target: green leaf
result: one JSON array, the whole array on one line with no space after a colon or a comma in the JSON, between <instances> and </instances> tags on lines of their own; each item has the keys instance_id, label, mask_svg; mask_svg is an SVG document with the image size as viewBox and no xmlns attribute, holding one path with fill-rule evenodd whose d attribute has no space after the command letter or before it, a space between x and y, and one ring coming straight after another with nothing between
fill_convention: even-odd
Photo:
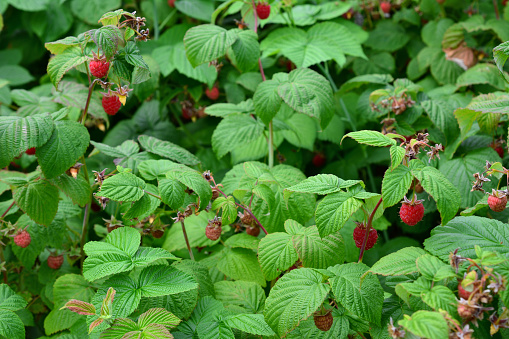
<instances>
[{"instance_id":1,"label":"green leaf","mask_svg":"<svg viewBox=\"0 0 509 339\"><path fill-rule=\"evenodd\" d=\"M208 267L203 263L190 260L182 260L173 263L173 267L193 277L197 281L199 285L198 290L200 297L204 297L209 295L215 297L215 293L214 286L212 280L210 276Z\"/></svg>"},{"instance_id":2,"label":"green leaf","mask_svg":"<svg viewBox=\"0 0 509 339\"><path fill-rule=\"evenodd\" d=\"M184 38L184 43L186 51L186 54L193 67L199 66L204 63L212 61L225 55L228 48L234 44L237 41L238 37L234 29L229 31L221 27L214 25L207 24L196 26L188 30Z\"/></svg>"},{"instance_id":3,"label":"green leaf","mask_svg":"<svg viewBox=\"0 0 509 339\"><path fill-rule=\"evenodd\" d=\"M26 84L34 80L34 77L23 67L16 65L5 65L0 67L0 74L2 74L2 79L7 80L10 86L18 86Z\"/></svg>"},{"instance_id":4,"label":"green leaf","mask_svg":"<svg viewBox=\"0 0 509 339\"><path fill-rule=\"evenodd\" d=\"M123 172L110 177L104 180L100 191L95 195L108 198L117 201L129 202L138 200L145 194L144 191L146 184L143 180L131 173Z\"/></svg>"},{"instance_id":5,"label":"green leaf","mask_svg":"<svg viewBox=\"0 0 509 339\"><path fill-rule=\"evenodd\" d=\"M8 0L7 3L20 10L25 11L34 12L38 11L42 11L46 9L49 3L49 0Z\"/></svg>"},{"instance_id":6,"label":"green leaf","mask_svg":"<svg viewBox=\"0 0 509 339\"><path fill-rule=\"evenodd\" d=\"M488 84L493 87L500 90L505 90L505 83L503 77L501 77L499 71L495 65L490 64L486 63L481 63L483 64L478 64L470 68L459 76L457 79L456 84L457 87L463 87L480 84ZM504 77L507 75L503 75Z\"/></svg>"},{"instance_id":7,"label":"green leaf","mask_svg":"<svg viewBox=\"0 0 509 339\"><path fill-rule=\"evenodd\" d=\"M73 36L69 36L62 39L56 40L58 41L49 42L45 43L45 48L51 53L56 55L60 54L67 49L73 46L78 46L79 44L79 39Z\"/></svg>"},{"instance_id":8,"label":"green leaf","mask_svg":"<svg viewBox=\"0 0 509 339\"><path fill-rule=\"evenodd\" d=\"M458 135L458 125L455 119L453 113L454 109L448 102L440 100L426 100L421 103L421 105L431 120L437 128L445 134L447 138L447 142L450 143L454 141Z\"/></svg>"},{"instance_id":9,"label":"green leaf","mask_svg":"<svg viewBox=\"0 0 509 339\"><path fill-rule=\"evenodd\" d=\"M229 115L218 124L212 136L212 147L218 158L221 158L228 153L232 151L240 145L249 143L259 137L263 133L264 127L260 122L247 115Z\"/></svg>"},{"instance_id":10,"label":"green leaf","mask_svg":"<svg viewBox=\"0 0 509 339\"><path fill-rule=\"evenodd\" d=\"M407 330L412 333L420 337L431 338L447 338L449 334L449 329L446 321L441 314L437 312L423 311L418 311L411 315L413 316L404 315L404 319L401 320L397 323L402 326Z\"/></svg>"},{"instance_id":11,"label":"green leaf","mask_svg":"<svg viewBox=\"0 0 509 339\"><path fill-rule=\"evenodd\" d=\"M456 275L451 266L443 262L439 259L429 254L426 254L419 257L416 262L419 272L427 279L438 282L446 278L451 278L456 276Z\"/></svg>"},{"instance_id":12,"label":"green leaf","mask_svg":"<svg viewBox=\"0 0 509 339\"><path fill-rule=\"evenodd\" d=\"M261 269L256 255L252 250L241 248L231 248L225 247L217 259L216 265L217 269L227 276L235 280L253 281L264 287L267 285Z\"/></svg>"},{"instance_id":13,"label":"green leaf","mask_svg":"<svg viewBox=\"0 0 509 339\"><path fill-rule=\"evenodd\" d=\"M22 297L14 292L8 285L4 284L0 284L0 310L16 311L24 308L27 304L26 300Z\"/></svg>"},{"instance_id":14,"label":"green leaf","mask_svg":"<svg viewBox=\"0 0 509 339\"><path fill-rule=\"evenodd\" d=\"M233 65L234 65L242 72L247 72L255 68L258 64L258 60L260 52L260 47L258 41L258 36L254 31L250 30L246 30L234 29L233 32L235 32L238 38L231 46L227 53Z\"/></svg>"},{"instance_id":15,"label":"green leaf","mask_svg":"<svg viewBox=\"0 0 509 339\"><path fill-rule=\"evenodd\" d=\"M107 25L95 30L91 37L93 40L105 55L109 59L117 52L119 44L123 39L122 33L118 27L111 25Z\"/></svg>"},{"instance_id":16,"label":"green leaf","mask_svg":"<svg viewBox=\"0 0 509 339\"><path fill-rule=\"evenodd\" d=\"M56 121L54 130L48 141L42 146L36 149L37 158L43 172L48 179L54 178L63 173L76 163L76 162L85 152L89 145L90 137L86 128L79 123L71 121Z\"/></svg>"},{"instance_id":17,"label":"green leaf","mask_svg":"<svg viewBox=\"0 0 509 339\"><path fill-rule=\"evenodd\" d=\"M378 279L375 275L368 273L366 276L365 274L370 268L362 263L348 263L350 264L338 265L327 269L336 275L333 277L329 278L332 290L337 300L349 311L363 319L379 325L381 320L382 310L382 306L384 298L383 290Z\"/></svg>"},{"instance_id":18,"label":"green leaf","mask_svg":"<svg viewBox=\"0 0 509 339\"><path fill-rule=\"evenodd\" d=\"M24 325L21 319L14 312L6 310L0 309L0 334L6 338L13 339L25 339L25 330Z\"/></svg>"},{"instance_id":19,"label":"green leaf","mask_svg":"<svg viewBox=\"0 0 509 339\"><path fill-rule=\"evenodd\" d=\"M369 39L366 41L365 45L379 51L393 52L403 47L410 39L410 35L407 33L402 25L399 25L389 20L384 20L379 22L375 30L371 31L369 35Z\"/></svg>"},{"instance_id":20,"label":"green leaf","mask_svg":"<svg viewBox=\"0 0 509 339\"><path fill-rule=\"evenodd\" d=\"M504 65L507 60L509 56L509 41L506 41L493 49L493 54L494 60L497 66L500 73L504 74L504 69ZM503 78L507 79L505 76L505 74Z\"/></svg>"},{"instance_id":21,"label":"green leaf","mask_svg":"<svg viewBox=\"0 0 509 339\"><path fill-rule=\"evenodd\" d=\"M390 146L396 145L396 141L379 132L375 131L367 130L362 130L364 131L351 132L344 136L343 139L347 137L351 137L359 143L364 144L371 146L381 147Z\"/></svg>"},{"instance_id":22,"label":"green leaf","mask_svg":"<svg viewBox=\"0 0 509 339\"><path fill-rule=\"evenodd\" d=\"M316 268L321 269L325 269L330 266L343 263L345 259L345 246L343 238L339 232L334 233L322 238L321 239L316 226L312 226L310 227L304 228L302 232L292 236L293 245L298 254L300 260L304 267Z\"/></svg>"},{"instance_id":23,"label":"green leaf","mask_svg":"<svg viewBox=\"0 0 509 339\"><path fill-rule=\"evenodd\" d=\"M211 188L209 184L203 177L201 173L186 166L182 165L178 165L166 173L166 177L170 179L176 179L199 195L199 207L202 208L207 205L210 200L212 196L212 192Z\"/></svg>"},{"instance_id":24,"label":"green leaf","mask_svg":"<svg viewBox=\"0 0 509 339\"><path fill-rule=\"evenodd\" d=\"M180 270L179 270L172 266L159 265L157 266L150 266L143 269L137 279L137 284L142 294L142 296L153 297L171 294L175 294L195 289L199 286L194 279L189 275Z\"/></svg>"},{"instance_id":25,"label":"green leaf","mask_svg":"<svg viewBox=\"0 0 509 339\"><path fill-rule=\"evenodd\" d=\"M264 52L264 56L268 56L280 53L288 58L299 68L305 68L318 63L330 60L336 61L340 67L344 65L346 61L345 54L359 57L366 58L363 52L359 41L352 37L351 32L344 26L338 23L332 22L327 22L313 25L306 33L304 30L296 28L281 28L274 31L265 38L261 44L261 48Z\"/></svg>"},{"instance_id":26,"label":"green leaf","mask_svg":"<svg viewBox=\"0 0 509 339\"><path fill-rule=\"evenodd\" d=\"M340 230L351 216L362 206L363 202L360 200L355 198L351 193L345 192L337 192L327 195L318 205L315 214L315 219L317 227L321 237L324 237Z\"/></svg>"},{"instance_id":27,"label":"green leaf","mask_svg":"<svg viewBox=\"0 0 509 339\"><path fill-rule=\"evenodd\" d=\"M238 233L240 234L235 234L227 239L225 242L225 245L233 248L236 247L240 247L250 249L258 249L260 239L246 233Z\"/></svg>"},{"instance_id":28,"label":"green leaf","mask_svg":"<svg viewBox=\"0 0 509 339\"><path fill-rule=\"evenodd\" d=\"M289 268L297 261L298 257L297 251L294 248L292 238L288 233L277 232L266 235L260 242L258 253L259 261L265 278L270 281L278 277L281 273Z\"/></svg>"},{"instance_id":29,"label":"green leaf","mask_svg":"<svg viewBox=\"0 0 509 339\"><path fill-rule=\"evenodd\" d=\"M72 0L70 6L72 11L74 15L82 20L87 23L93 25L98 25L98 21L104 13L121 7L121 0L90 0L85 3L76 0Z\"/></svg>"},{"instance_id":30,"label":"green leaf","mask_svg":"<svg viewBox=\"0 0 509 339\"><path fill-rule=\"evenodd\" d=\"M266 297L264 291L261 286L253 282L241 281L220 281L214 284L216 295L216 299L222 302L228 310L231 310L237 313L250 313L255 314L263 312Z\"/></svg>"},{"instance_id":31,"label":"green leaf","mask_svg":"<svg viewBox=\"0 0 509 339\"><path fill-rule=\"evenodd\" d=\"M265 319L271 328L280 336L284 336L298 326L301 321L308 318L311 315L320 307L329 292L331 287L323 282L323 276L311 269L305 268L292 270L279 279L271 290L266 302L264 313Z\"/></svg>"},{"instance_id":32,"label":"green leaf","mask_svg":"<svg viewBox=\"0 0 509 339\"><path fill-rule=\"evenodd\" d=\"M401 165L394 169L388 169L385 174L382 183L382 189L383 205L385 209L396 204L401 201L408 191L411 185L413 177L411 171L407 166Z\"/></svg>"},{"instance_id":33,"label":"green leaf","mask_svg":"<svg viewBox=\"0 0 509 339\"><path fill-rule=\"evenodd\" d=\"M180 11L190 17L204 21L210 21L212 14L214 11L214 4L206 0L180 0L175 3L175 7Z\"/></svg>"},{"instance_id":34,"label":"green leaf","mask_svg":"<svg viewBox=\"0 0 509 339\"><path fill-rule=\"evenodd\" d=\"M65 74L72 69L83 64L88 60L87 56L84 56L82 50L77 46L67 47L67 48L59 54L51 58L48 64L47 69L48 74L52 83L57 89L60 82Z\"/></svg>"},{"instance_id":35,"label":"green leaf","mask_svg":"<svg viewBox=\"0 0 509 339\"><path fill-rule=\"evenodd\" d=\"M13 195L16 205L28 215L34 221L39 224L48 226L53 220L57 212L59 199L58 189L47 181L45 180L35 180L37 181L32 181L23 186L18 187L14 190Z\"/></svg>"},{"instance_id":36,"label":"green leaf","mask_svg":"<svg viewBox=\"0 0 509 339\"><path fill-rule=\"evenodd\" d=\"M216 210L221 209L222 213L221 212L221 217L223 225L228 225L234 223L237 218L237 207L235 204L235 200L231 195L226 198L222 197L218 197L212 204L212 210Z\"/></svg>"},{"instance_id":37,"label":"green leaf","mask_svg":"<svg viewBox=\"0 0 509 339\"><path fill-rule=\"evenodd\" d=\"M410 166L413 176L418 180L419 180L425 191L433 197L437 204L437 207L442 219L442 225L447 224L456 214L460 206L461 198L458 188L451 184L443 174L434 167L427 166L418 159L410 161Z\"/></svg>"},{"instance_id":38,"label":"green leaf","mask_svg":"<svg viewBox=\"0 0 509 339\"><path fill-rule=\"evenodd\" d=\"M337 192L344 188L348 188L362 182L359 180L344 180L334 175L330 174L319 174L307 178L303 181L297 184L292 186L285 189L285 197L290 195L292 191L293 192L312 193L317 194L324 195Z\"/></svg>"},{"instance_id":39,"label":"green leaf","mask_svg":"<svg viewBox=\"0 0 509 339\"><path fill-rule=\"evenodd\" d=\"M424 245L426 250L444 260L448 260L449 254L459 248L458 255L469 257L476 257L475 246L477 245L484 249L492 251L496 251L500 254L505 255L509 252L509 231L505 224L497 220L473 216L468 217L456 217L445 225L434 228L431 233L431 237L425 240Z\"/></svg>"},{"instance_id":40,"label":"green leaf","mask_svg":"<svg viewBox=\"0 0 509 339\"><path fill-rule=\"evenodd\" d=\"M423 301L429 306L436 311L444 310L454 317L457 317L457 300L455 295L450 289L445 286L437 285L432 288L421 295ZM452 277L455 277L454 271Z\"/></svg>"},{"instance_id":41,"label":"green leaf","mask_svg":"<svg viewBox=\"0 0 509 339\"><path fill-rule=\"evenodd\" d=\"M175 179L163 179L159 181L158 188L159 192L163 202L168 205L171 209L175 210L182 206L184 202L185 198L185 192L186 186L177 180Z\"/></svg>"},{"instance_id":42,"label":"green leaf","mask_svg":"<svg viewBox=\"0 0 509 339\"><path fill-rule=\"evenodd\" d=\"M391 163L391 170L393 170L400 165L406 153L406 149L397 145L393 145L390 149Z\"/></svg>"},{"instance_id":43,"label":"green leaf","mask_svg":"<svg viewBox=\"0 0 509 339\"><path fill-rule=\"evenodd\" d=\"M51 180L50 182L57 187L72 200L72 202L79 205L83 207L90 201L91 195L91 187L89 183L85 180L84 175L80 174L75 178L74 178L66 174L63 174Z\"/></svg>"},{"instance_id":44,"label":"green leaf","mask_svg":"<svg viewBox=\"0 0 509 339\"><path fill-rule=\"evenodd\" d=\"M268 336L275 335L274 331L268 326L262 314L239 314L230 316L224 318L223 322L232 328L235 328L245 332L257 335L261 335Z\"/></svg>"},{"instance_id":45,"label":"green leaf","mask_svg":"<svg viewBox=\"0 0 509 339\"><path fill-rule=\"evenodd\" d=\"M0 121L0 148L3 150L0 153L0 168L6 167L12 160L23 152L32 147L39 147L45 144L52 135L55 125L49 114L45 113L27 117L7 116L3 117Z\"/></svg>"},{"instance_id":46,"label":"green leaf","mask_svg":"<svg viewBox=\"0 0 509 339\"><path fill-rule=\"evenodd\" d=\"M418 270L416 262L418 258L426 253L425 251L420 248L414 247L405 247L393 253L386 255L375 263L368 272L385 276L405 275L418 272Z\"/></svg>"},{"instance_id":47,"label":"green leaf","mask_svg":"<svg viewBox=\"0 0 509 339\"><path fill-rule=\"evenodd\" d=\"M351 315L347 316L343 307L340 306L341 310L334 308L332 311L333 321L331 329L325 332L318 329L315 324L313 317L310 317L306 320L301 322L298 327L286 337L290 339L325 339L330 338L347 339L350 329L350 325L349 321L352 321L352 325L355 325L360 319ZM385 327L383 330L388 331Z\"/></svg>"},{"instance_id":48,"label":"green leaf","mask_svg":"<svg viewBox=\"0 0 509 339\"><path fill-rule=\"evenodd\" d=\"M150 216L160 204L160 200L152 196L147 193L145 193L138 201L134 202L127 212L123 216L123 220L133 219L137 219L142 220L146 217ZM155 192L155 187L153 189Z\"/></svg>"},{"instance_id":49,"label":"green leaf","mask_svg":"<svg viewBox=\"0 0 509 339\"><path fill-rule=\"evenodd\" d=\"M158 324L169 328L173 328L177 326L181 321L181 320L171 313L163 308L152 308L146 312L141 315L138 320L138 325L142 328L149 326L151 324Z\"/></svg>"},{"instance_id":50,"label":"green leaf","mask_svg":"<svg viewBox=\"0 0 509 339\"><path fill-rule=\"evenodd\" d=\"M153 137L144 135L140 135L138 139L142 147L147 151L180 163L187 165L196 165L200 163L199 159L191 153L185 149L179 146L167 141L163 141Z\"/></svg>"},{"instance_id":51,"label":"green leaf","mask_svg":"<svg viewBox=\"0 0 509 339\"><path fill-rule=\"evenodd\" d=\"M254 114L254 108L252 99L248 99L248 100L240 102L239 104L225 103L219 103L211 105L206 107L205 112L209 115L219 117L223 117L227 116L231 114Z\"/></svg>"}]
</instances>

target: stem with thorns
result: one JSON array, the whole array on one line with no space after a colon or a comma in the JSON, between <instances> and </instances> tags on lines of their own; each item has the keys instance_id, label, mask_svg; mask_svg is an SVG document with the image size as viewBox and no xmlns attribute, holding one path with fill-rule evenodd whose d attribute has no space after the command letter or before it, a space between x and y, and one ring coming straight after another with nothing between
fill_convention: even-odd
<instances>
[{"instance_id":1,"label":"stem with thorns","mask_svg":"<svg viewBox=\"0 0 509 339\"><path fill-rule=\"evenodd\" d=\"M381 197L377 204L370 215L367 224L366 232L360 251L359 257L359 261L357 262L361 263L362 261L365 250L366 245L369 235L372 226L372 222L375 214L377 210L382 202L383 198Z\"/></svg>"}]
</instances>

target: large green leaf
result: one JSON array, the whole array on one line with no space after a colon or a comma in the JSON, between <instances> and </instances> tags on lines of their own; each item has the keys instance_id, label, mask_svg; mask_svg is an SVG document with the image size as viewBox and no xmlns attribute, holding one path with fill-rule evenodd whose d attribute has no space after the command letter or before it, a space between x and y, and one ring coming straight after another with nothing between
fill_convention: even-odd
<instances>
[{"instance_id":1,"label":"large green leaf","mask_svg":"<svg viewBox=\"0 0 509 339\"><path fill-rule=\"evenodd\" d=\"M54 128L54 122L49 114L45 113L26 117L8 116L3 117L0 121L0 149L3 149L0 153L0 168L6 167L12 160L23 152L32 147L39 147L45 144L52 135Z\"/></svg>"},{"instance_id":2,"label":"large green leaf","mask_svg":"<svg viewBox=\"0 0 509 339\"><path fill-rule=\"evenodd\" d=\"M452 220L443 226L439 226L433 229L430 237L424 241L425 249L434 255L439 257L443 260L448 260L449 254L459 248L458 254L465 257L476 257L475 248L476 244L486 251L495 251L505 256L509 256L509 230L506 224L494 219L490 219L474 216L468 217L457 217Z\"/></svg>"},{"instance_id":3,"label":"large green leaf","mask_svg":"<svg viewBox=\"0 0 509 339\"><path fill-rule=\"evenodd\" d=\"M397 323L402 326L407 330L412 333L420 337L431 338L447 338L449 335L449 330L447 322L440 313L436 312L424 311L418 311L411 315L413 316L405 315L404 318Z\"/></svg>"},{"instance_id":4,"label":"large green leaf","mask_svg":"<svg viewBox=\"0 0 509 339\"><path fill-rule=\"evenodd\" d=\"M48 64L47 68L48 74L53 85L57 88L64 75L72 69L83 64L88 60L87 56L83 55L81 48L77 46L73 46L66 49L61 53L51 58Z\"/></svg>"},{"instance_id":5,"label":"large green leaf","mask_svg":"<svg viewBox=\"0 0 509 339\"><path fill-rule=\"evenodd\" d=\"M175 179L179 181L183 184L188 187L196 193L199 197L199 207L203 208L207 205L210 200L212 196L212 191L210 185L203 177L201 173L188 167L184 165L177 165L165 174L168 179Z\"/></svg>"},{"instance_id":6,"label":"large green leaf","mask_svg":"<svg viewBox=\"0 0 509 339\"><path fill-rule=\"evenodd\" d=\"M236 315L232 315L227 317L223 320L225 324L233 328L241 330L241 331L257 335L270 336L275 335L274 331L268 326L262 314L240 314Z\"/></svg>"},{"instance_id":7,"label":"large green leaf","mask_svg":"<svg viewBox=\"0 0 509 339\"><path fill-rule=\"evenodd\" d=\"M117 201L129 202L138 200L145 194L144 190L147 184L143 180L131 173L123 172L110 177L104 180L100 191L95 195L108 198Z\"/></svg>"},{"instance_id":8,"label":"large green leaf","mask_svg":"<svg viewBox=\"0 0 509 339\"><path fill-rule=\"evenodd\" d=\"M218 26L209 24L196 26L188 30L184 38L184 44L186 49L186 53L189 60L194 67L198 66L204 63L212 61L225 55L228 48L234 44L238 38L238 37L234 30L227 31L227 30Z\"/></svg>"},{"instance_id":9,"label":"large green leaf","mask_svg":"<svg viewBox=\"0 0 509 339\"><path fill-rule=\"evenodd\" d=\"M25 339L25 329L24 325L22 321L17 314L11 311L0 309L0 335L6 338L13 339Z\"/></svg>"},{"instance_id":10,"label":"large green leaf","mask_svg":"<svg viewBox=\"0 0 509 339\"><path fill-rule=\"evenodd\" d=\"M138 139L142 147L147 151L180 163L187 165L195 165L200 163L199 159L191 153L185 149L179 146L167 141L163 141L153 137L144 135L140 135Z\"/></svg>"},{"instance_id":11,"label":"large green leaf","mask_svg":"<svg viewBox=\"0 0 509 339\"><path fill-rule=\"evenodd\" d=\"M315 219L320 236L323 237L336 232L340 230L349 218L362 206L363 202L355 197L349 192L337 192L327 195L318 205L315 214Z\"/></svg>"},{"instance_id":12,"label":"large green leaf","mask_svg":"<svg viewBox=\"0 0 509 339\"><path fill-rule=\"evenodd\" d=\"M384 20L379 22L375 30L371 31L369 37L368 41L365 42L366 46L370 47L376 50L382 51L393 52L403 47L410 40L410 36L405 30L402 25L399 25L389 20Z\"/></svg>"},{"instance_id":13,"label":"large green leaf","mask_svg":"<svg viewBox=\"0 0 509 339\"><path fill-rule=\"evenodd\" d=\"M81 173L75 178L66 174L63 174L51 180L51 182L61 190L65 194L71 199L73 203L78 204L83 207L90 201L91 195L91 187L89 182L87 181L82 173Z\"/></svg>"},{"instance_id":14,"label":"large green leaf","mask_svg":"<svg viewBox=\"0 0 509 339\"><path fill-rule=\"evenodd\" d=\"M27 304L24 298L14 292L8 285L4 284L0 284L0 310L4 310L15 311L25 308Z\"/></svg>"},{"instance_id":15,"label":"large green leaf","mask_svg":"<svg viewBox=\"0 0 509 339\"><path fill-rule=\"evenodd\" d=\"M267 56L279 53L287 57L299 68L304 68L324 61L335 60L341 66L345 65L346 59L345 54L365 58L362 48L357 40L353 38L349 30L344 26L338 23L332 22L327 22L314 25L307 32L301 29L295 28L281 28L274 31L265 38L261 44L261 48L264 52L264 56Z\"/></svg>"},{"instance_id":16,"label":"large green leaf","mask_svg":"<svg viewBox=\"0 0 509 339\"><path fill-rule=\"evenodd\" d=\"M209 273L208 267L205 264L191 260L182 260L174 262L173 267L193 277L199 285L198 289L200 297L204 297L209 295L215 297L215 292L213 283Z\"/></svg>"},{"instance_id":17,"label":"large green leaf","mask_svg":"<svg viewBox=\"0 0 509 339\"><path fill-rule=\"evenodd\" d=\"M412 160L410 163L412 174L415 178L419 180L425 191L433 197L437 204L438 211L439 211L442 218L442 224L445 225L455 216L460 206L461 200L461 196L459 190L439 171L435 168L430 166L426 166L421 160Z\"/></svg>"},{"instance_id":18,"label":"large green leaf","mask_svg":"<svg viewBox=\"0 0 509 339\"><path fill-rule=\"evenodd\" d=\"M311 269L305 268L292 270L279 279L271 290L266 302L264 313L265 318L270 327L280 336L284 336L298 326L301 321L308 318L312 314L320 307L329 292L331 287L323 282L323 276Z\"/></svg>"},{"instance_id":19,"label":"large green leaf","mask_svg":"<svg viewBox=\"0 0 509 339\"><path fill-rule=\"evenodd\" d=\"M329 278L332 290L338 301L348 310L362 319L376 324L380 324L382 312L382 306L384 298L383 290L378 279L375 275L369 273L364 276L369 269L369 267L361 263L348 263L350 264L338 265L327 269L334 273L334 277Z\"/></svg>"},{"instance_id":20,"label":"large green leaf","mask_svg":"<svg viewBox=\"0 0 509 339\"><path fill-rule=\"evenodd\" d=\"M14 199L18 207L26 213L34 221L39 224L48 226L53 220L57 212L59 199L58 189L47 181L45 180L35 180L37 181L32 181L25 185L16 188L13 193Z\"/></svg>"},{"instance_id":21,"label":"large green leaf","mask_svg":"<svg viewBox=\"0 0 509 339\"><path fill-rule=\"evenodd\" d=\"M291 267L296 262L298 258L297 252L293 246L292 238L289 234L280 232L272 233L264 237L260 242L258 252L259 259L262 270L265 277L269 281L274 279L280 275L284 271Z\"/></svg>"},{"instance_id":22,"label":"large green leaf","mask_svg":"<svg viewBox=\"0 0 509 339\"><path fill-rule=\"evenodd\" d=\"M56 121L52 135L46 143L36 149L37 158L43 172L47 178L54 178L63 173L76 163L76 162L85 152L89 145L90 137L86 128L82 125L76 122L70 121Z\"/></svg>"},{"instance_id":23,"label":"large green leaf","mask_svg":"<svg viewBox=\"0 0 509 339\"><path fill-rule=\"evenodd\" d=\"M227 276L235 280L253 281L264 287L266 286L266 282L256 256L255 252L249 249L239 248L233 248L225 247L222 252L218 255L216 265L217 269Z\"/></svg>"},{"instance_id":24,"label":"large green leaf","mask_svg":"<svg viewBox=\"0 0 509 339\"><path fill-rule=\"evenodd\" d=\"M383 205L385 209L396 204L401 201L408 191L411 185L413 177L411 171L407 166L401 165L394 169L388 168L383 178L382 185L382 189Z\"/></svg>"},{"instance_id":25,"label":"large green leaf","mask_svg":"<svg viewBox=\"0 0 509 339\"><path fill-rule=\"evenodd\" d=\"M226 308L237 313L250 313L255 314L263 312L266 297L264 291L261 286L253 282L241 281L219 281L213 285L216 292L216 298L224 304Z\"/></svg>"},{"instance_id":26,"label":"large green leaf","mask_svg":"<svg viewBox=\"0 0 509 339\"><path fill-rule=\"evenodd\" d=\"M250 30L232 30L237 34L238 38L233 44L228 51L228 55L233 63L239 70L243 72L247 72L255 68L258 64L258 62L260 51L257 34Z\"/></svg>"},{"instance_id":27,"label":"large green leaf","mask_svg":"<svg viewBox=\"0 0 509 339\"><path fill-rule=\"evenodd\" d=\"M343 263L345 259L345 246L343 238L339 232L333 233L321 238L316 226L302 228L302 231L292 236L293 245L304 267L317 268L325 269L330 266Z\"/></svg>"},{"instance_id":28,"label":"large green leaf","mask_svg":"<svg viewBox=\"0 0 509 339\"><path fill-rule=\"evenodd\" d=\"M371 268L369 272L386 276L399 275L404 275L418 272L416 260L426 252L420 248L414 247L406 247L385 256L376 262Z\"/></svg>"}]
</instances>

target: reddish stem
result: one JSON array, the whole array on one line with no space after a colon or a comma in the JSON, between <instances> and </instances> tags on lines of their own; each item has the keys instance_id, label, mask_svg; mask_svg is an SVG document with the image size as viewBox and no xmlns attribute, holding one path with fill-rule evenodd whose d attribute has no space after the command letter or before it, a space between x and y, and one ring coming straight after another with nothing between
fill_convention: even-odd
<instances>
[{"instance_id":1,"label":"reddish stem","mask_svg":"<svg viewBox=\"0 0 509 339\"><path fill-rule=\"evenodd\" d=\"M381 197L374 209L370 215L367 223L367 227L365 236L360 250L359 259L358 263L362 262L363 257L365 250L366 245L369 235L372 225L372 221L377 210L382 202L383 198Z\"/></svg>"},{"instance_id":2,"label":"reddish stem","mask_svg":"<svg viewBox=\"0 0 509 339\"><path fill-rule=\"evenodd\" d=\"M7 209L2 215L0 218L1 219L3 219L9 211L13 206L15 204L14 199L13 201L9 207Z\"/></svg>"},{"instance_id":3,"label":"reddish stem","mask_svg":"<svg viewBox=\"0 0 509 339\"><path fill-rule=\"evenodd\" d=\"M187 234L185 227L184 221L182 218L181 222L183 233L186 243L186 245L188 249L191 260L195 261L195 259L191 248L190 245Z\"/></svg>"}]
</instances>

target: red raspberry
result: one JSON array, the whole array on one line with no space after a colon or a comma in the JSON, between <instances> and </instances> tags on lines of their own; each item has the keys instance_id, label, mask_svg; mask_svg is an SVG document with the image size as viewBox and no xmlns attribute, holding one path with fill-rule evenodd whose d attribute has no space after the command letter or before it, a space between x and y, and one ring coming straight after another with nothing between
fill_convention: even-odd
<instances>
[{"instance_id":1,"label":"red raspberry","mask_svg":"<svg viewBox=\"0 0 509 339\"><path fill-rule=\"evenodd\" d=\"M316 167L322 167L324 166L326 162L326 158L324 154L322 153L318 153L313 157L312 162Z\"/></svg>"},{"instance_id":2,"label":"red raspberry","mask_svg":"<svg viewBox=\"0 0 509 339\"><path fill-rule=\"evenodd\" d=\"M380 6L382 11L387 14L390 13L391 9L391 5L390 2L386 1L382 2L381 2Z\"/></svg>"},{"instance_id":3,"label":"red raspberry","mask_svg":"<svg viewBox=\"0 0 509 339\"><path fill-rule=\"evenodd\" d=\"M208 238L213 241L214 241L220 238L222 231L222 227L215 227L207 226L206 229L205 233L207 237Z\"/></svg>"},{"instance_id":4,"label":"red raspberry","mask_svg":"<svg viewBox=\"0 0 509 339\"><path fill-rule=\"evenodd\" d=\"M497 191L493 190L493 193L489 195L488 200L488 204L491 210L495 212L501 212L505 210L507 202L507 196L497 192Z\"/></svg>"},{"instance_id":5,"label":"red raspberry","mask_svg":"<svg viewBox=\"0 0 509 339\"><path fill-rule=\"evenodd\" d=\"M105 112L109 115L115 115L119 110L122 105L117 95L104 95L102 99L102 105Z\"/></svg>"},{"instance_id":6,"label":"red raspberry","mask_svg":"<svg viewBox=\"0 0 509 339\"><path fill-rule=\"evenodd\" d=\"M362 246L365 236L367 229L363 224L358 224L358 225L354 230L353 234L353 238L355 242L355 245L360 249ZM372 248L376 243L378 238L378 234L376 230L372 228L371 229L366 243L365 250L368 250Z\"/></svg>"},{"instance_id":7,"label":"red raspberry","mask_svg":"<svg viewBox=\"0 0 509 339\"><path fill-rule=\"evenodd\" d=\"M55 270L59 269L62 265L64 260L63 255L50 255L47 260L47 263L49 267Z\"/></svg>"},{"instance_id":8,"label":"red raspberry","mask_svg":"<svg viewBox=\"0 0 509 339\"><path fill-rule=\"evenodd\" d=\"M28 149L24 152L28 155L35 155L36 151L35 147L33 147Z\"/></svg>"},{"instance_id":9,"label":"red raspberry","mask_svg":"<svg viewBox=\"0 0 509 339\"><path fill-rule=\"evenodd\" d=\"M160 229L156 229L151 231L151 235L155 238L161 238L164 234L164 230Z\"/></svg>"},{"instance_id":10,"label":"red raspberry","mask_svg":"<svg viewBox=\"0 0 509 339\"><path fill-rule=\"evenodd\" d=\"M169 7L170 7L174 8L175 6L175 1L177 0L168 0L167 2Z\"/></svg>"},{"instance_id":11,"label":"red raspberry","mask_svg":"<svg viewBox=\"0 0 509 339\"><path fill-rule=\"evenodd\" d=\"M271 7L269 4L261 3L261 2L257 4L256 9L257 16L261 19L266 19L269 17L271 9Z\"/></svg>"},{"instance_id":12,"label":"red raspberry","mask_svg":"<svg viewBox=\"0 0 509 339\"><path fill-rule=\"evenodd\" d=\"M246 233L252 236L257 237L260 233L260 228L257 226L248 226L246 229Z\"/></svg>"},{"instance_id":13,"label":"red raspberry","mask_svg":"<svg viewBox=\"0 0 509 339\"><path fill-rule=\"evenodd\" d=\"M207 88L205 91L206 96L210 99L215 101L216 100L218 99L219 95L219 89L215 86L211 89Z\"/></svg>"},{"instance_id":14,"label":"red raspberry","mask_svg":"<svg viewBox=\"0 0 509 339\"><path fill-rule=\"evenodd\" d=\"M399 212L401 220L406 224L410 226L414 226L420 221L422 220L424 213L424 207L422 204L422 200L415 200L415 195L413 200L411 201L406 198L403 202Z\"/></svg>"},{"instance_id":15,"label":"red raspberry","mask_svg":"<svg viewBox=\"0 0 509 339\"><path fill-rule=\"evenodd\" d=\"M28 247L31 242L31 237L29 233L25 230L21 230L23 231L19 231L14 237L14 243L18 246L22 248L24 248Z\"/></svg>"},{"instance_id":16,"label":"red raspberry","mask_svg":"<svg viewBox=\"0 0 509 339\"><path fill-rule=\"evenodd\" d=\"M314 315L314 319L315 325L319 330L323 331L327 331L332 327L333 321L333 317L331 313L328 313L324 315Z\"/></svg>"},{"instance_id":17,"label":"red raspberry","mask_svg":"<svg viewBox=\"0 0 509 339\"><path fill-rule=\"evenodd\" d=\"M90 62L89 67L91 74L95 77L99 78L103 78L108 74L110 63L105 61L106 60L93 60L91 61Z\"/></svg>"}]
</instances>

